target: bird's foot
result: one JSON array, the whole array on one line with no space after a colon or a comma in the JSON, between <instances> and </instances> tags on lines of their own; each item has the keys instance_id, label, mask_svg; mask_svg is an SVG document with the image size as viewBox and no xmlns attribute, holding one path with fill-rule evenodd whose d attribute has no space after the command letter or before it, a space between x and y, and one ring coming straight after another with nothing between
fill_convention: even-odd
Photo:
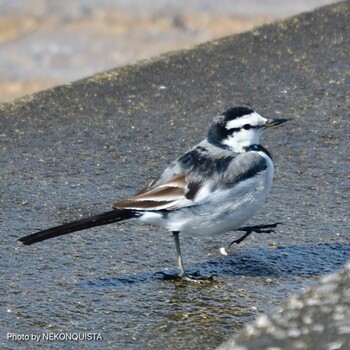
<instances>
[{"instance_id":1,"label":"bird's foot","mask_svg":"<svg viewBox=\"0 0 350 350\"><path fill-rule=\"evenodd\" d=\"M162 272L158 272L154 274L157 275L161 275L163 280L170 281L182 281L198 283L211 283L213 282L216 275L206 276L201 276L198 270L193 274L188 274L184 272L182 272L178 274L169 274Z\"/></svg>"},{"instance_id":2,"label":"bird's foot","mask_svg":"<svg viewBox=\"0 0 350 350\"><path fill-rule=\"evenodd\" d=\"M272 229L275 228L280 224L282 223L278 222L273 224L260 225L252 226L248 226L242 227L237 230L242 231L243 231L247 233L249 232L249 234L253 232L260 233L275 233L275 230ZM237 241L233 241L232 243L234 243L239 240L235 240Z\"/></svg>"},{"instance_id":3,"label":"bird's foot","mask_svg":"<svg viewBox=\"0 0 350 350\"><path fill-rule=\"evenodd\" d=\"M218 275L214 274L209 276L201 276L198 270L195 273L191 275L184 273L182 277L183 280L188 282L203 283L213 283L214 281L214 277Z\"/></svg>"},{"instance_id":4,"label":"bird's foot","mask_svg":"<svg viewBox=\"0 0 350 350\"><path fill-rule=\"evenodd\" d=\"M238 229L238 231L242 231L246 232L243 236L238 239L233 241L229 244L227 248L222 247L220 250L221 254L226 255L228 255L228 251L234 243L235 244L239 244L248 237L251 233L255 232L256 233L275 233L275 230L272 228L275 228L280 224L282 223L278 222L277 223L264 225L249 226L245 226Z\"/></svg>"}]
</instances>

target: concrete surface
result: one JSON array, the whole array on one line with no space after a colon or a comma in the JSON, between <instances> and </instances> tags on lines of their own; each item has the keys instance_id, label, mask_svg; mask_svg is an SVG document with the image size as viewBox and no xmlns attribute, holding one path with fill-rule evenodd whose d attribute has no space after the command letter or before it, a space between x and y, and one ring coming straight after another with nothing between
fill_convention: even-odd
<instances>
[{"instance_id":1,"label":"concrete surface","mask_svg":"<svg viewBox=\"0 0 350 350\"><path fill-rule=\"evenodd\" d=\"M350 259L349 228L349 63L350 2L346 1L242 34L207 43L190 50L173 53L107 72L70 84L0 105L1 256L0 293L0 343L2 349L18 349L29 346L26 340L7 340L7 333L26 335L99 332L104 340L80 341L80 348L213 349L261 313L272 312L283 300L318 280L319 275L338 270ZM175 269L176 259L171 235L157 228L133 224L105 226L27 247L18 246L16 239L24 235L75 218L108 209L113 201L133 193L156 176L169 162L202 138L212 117L231 105L250 105L263 115L293 118L290 122L264 136L263 143L275 156L276 174L272 192L263 210L249 224L283 223L275 233L253 235L227 257L220 256L219 249L238 237L236 232L214 237L182 237L184 258L189 270L218 275L215 283L205 286L165 283L153 276L158 270ZM36 346L51 349L62 349L61 341L41 341ZM67 349L76 348L74 340L63 343Z\"/></svg>"}]
</instances>

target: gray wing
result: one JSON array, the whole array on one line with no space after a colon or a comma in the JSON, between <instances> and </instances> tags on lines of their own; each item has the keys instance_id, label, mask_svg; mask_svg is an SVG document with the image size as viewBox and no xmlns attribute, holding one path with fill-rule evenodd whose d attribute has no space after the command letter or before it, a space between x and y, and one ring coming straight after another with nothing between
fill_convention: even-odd
<instances>
[{"instance_id":1,"label":"gray wing","mask_svg":"<svg viewBox=\"0 0 350 350\"><path fill-rule=\"evenodd\" d=\"M210 200L214 192L219 189L231 188L243 181L253 177L258 173L263 172L267 167L266 160L256 152L249 152L235 156L226 156L214 157L210 154L201 153L196 155L196 148L194 148L176 161L169 167L165 170L159 178L151 182L148 187L141 190L133 197L115 202L112 206L115 209L153 210L170 210L202 204Z\"/></svg>"}]
</instances>

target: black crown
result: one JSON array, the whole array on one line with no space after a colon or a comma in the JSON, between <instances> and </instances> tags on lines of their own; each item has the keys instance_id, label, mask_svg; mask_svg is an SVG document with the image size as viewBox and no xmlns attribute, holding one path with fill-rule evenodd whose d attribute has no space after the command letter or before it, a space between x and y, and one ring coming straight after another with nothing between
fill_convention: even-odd
<instances>
[{"instance_id":1,"label":"black crown","mask_svg":"<svg viewBox=\"0 0 350 350\"><path fill-rule=\"evenodd\" d=\"M224 120L224 122L230 121L243 116L246 115L248 115L255 112L250 108L248 107L235 107L231 108L222 113L221 115L225 117Z\"/></svg>"}]
</instances>

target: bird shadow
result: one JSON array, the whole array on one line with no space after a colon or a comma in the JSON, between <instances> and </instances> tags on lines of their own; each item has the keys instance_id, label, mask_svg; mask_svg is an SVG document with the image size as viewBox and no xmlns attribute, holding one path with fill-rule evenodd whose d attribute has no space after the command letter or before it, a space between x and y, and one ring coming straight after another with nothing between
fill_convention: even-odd
<instances>
[{"instance_id":1,"label":"bird shadow","mask_svg":"<svg viewBox=\"0 0 350 350\"><path fill-rule=\"evenodd\" d=\"M346 262L350 260L350 243L320 243L316 244L303 244L274 248L250 248L243 250L241 249L228 256L217 257L191 267L187 272L192 273L199 270L202 275L217 275L216 279L223 279L225 275L231 277L239 276L284 278L294 276L299 276L307 278L331 272L340 269ZM105 278L100 278L88 281L82 281L77 284L82 288L87 289L116 287L123 285L131 285L147 283L162 279L161 274L155 272L143 272Z\"/></svg>"}]
</instances>

